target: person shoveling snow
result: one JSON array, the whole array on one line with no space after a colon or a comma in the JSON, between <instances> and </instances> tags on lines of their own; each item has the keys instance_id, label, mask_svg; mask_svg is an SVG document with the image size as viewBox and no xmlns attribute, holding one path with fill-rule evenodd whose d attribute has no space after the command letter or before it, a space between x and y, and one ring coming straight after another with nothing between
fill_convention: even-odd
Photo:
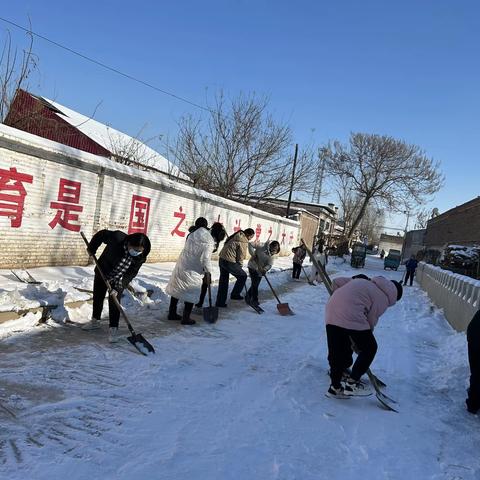
<instances>
[{"instance_id":1,"label":"person shoveling snow","mask_svg":"<svg viewBox=\"0 0 480 480\"><path fill-rule=\"evenodd\" d=\"M123 291L136 276L141 266L146 260L151 248L150 240L144 233L136 233L128 235L120 231L105 230L98 231L91 239L87 249L89 255L94 255L102 243L107 244L98 261L98 265L95 269L95 275L93 289L93 311L91 321L83 326L83 330L91 330L99 328L104 299L107 292L107 286L100 274L98 267L102 269L113 290L109 295L109 339L110 343L117 341L120 312L112 298L112 294L120 301Z\"/></svg>"},{"instance_id":2,"label":"person shoveling snow","mask_svg":"<svg viewBox=\"0 0 480 480\"><path fill-rule=\"evenodd\" d=\"M373 331L380 317L387 309L401 299L403 290L399 282L389 280L380 276L369 279L365 276L354 278L338 277L332 281L333 293L326 305L326 312L325 316L331 384L326 395L333 398L345 398L370 394L360 380L369 368L376 354L377 346ZM352 363L352 344L359 353L354 363L349 377L342 383L342 376Z\"/></svg>"}]
</instances>

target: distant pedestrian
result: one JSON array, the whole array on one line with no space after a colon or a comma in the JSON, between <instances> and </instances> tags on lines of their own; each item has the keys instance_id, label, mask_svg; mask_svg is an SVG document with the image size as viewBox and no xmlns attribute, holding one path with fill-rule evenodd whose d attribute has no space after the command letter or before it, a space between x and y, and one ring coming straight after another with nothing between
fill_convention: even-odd
<instances>
[{"instance_id":1,"label":"distant pedestrian","mask_svg":"<svg viewBox=\"0 0 480 480\"><path fill-rule=\"evenodd\" d=\"M109 296L109 339L111 343L118 341L118 329L120 312L112 298L115 295L120 303L123 291L136 276L141 266L146 260L151 248L150 240L144 233L136 233L129 235L120 231L113 231L104 229L93 235L88 247L88 253L94 256L102 243L107 244L98 260L98 265L113 289ZM105 296L107 292L107 287L96 266L93 288L93 309L91 321L84 325L81 329L92 330L100 327L100 322Z\"/></svg>"},{"instance_id":2,"label":"distant pedestrian","mask_svg":"<svg viewBox=\"0 0 480 480\"><path fill-rule=\"evenodd\" d=\"M220 275L216 301L216 306L221 307L227 307L226 301L228 296L229 276L231 274L236 278L236 282L229 297L233 300L241 300L244 298L241 294L246 282L247 274L243 269L243 263L249 253L253 253L253 247L248 243L255 235L255 231L250 228L239 231L228 237L219 255L219 259Z\"/></svg>"},{"instance_id":3,"label":"distant pedestrian","mask_svg":"<svg viewBox=\"0 0 480 480\"><path fill-rule=\"evenodd\" d=\"M480 409L480 309L474 316L470 322L467 331L468 355L470 370L470 382L468 392L468 397L466 400L467 410L471 413L476 414Z\"/></svg>"},{"instance_id":4,"label":"distant pedestrian","mask_svg":"<svg viewBox=\"0 0 480 480\"><path fill-rule=\"evenodd\" d=\"M405 265L406 265L406 273L404 281L404 285L407 285L407 281L410 280L410 285L411 287L413 283L413 279L418 265L418 261L416 259L415 255L412 255Z\"/></svg>"},{"instance_id":5,"label":"distant pedestrian","mask_svg":"<svg viewBox=\"0 0 480 480\"><path fill-rule=\"evenodd\" d=\"M226 232L221 224L217 223L212 225L210 230L204 227L200 227L192 228L188 236L183 249L178 259L166 288L166 293L171 296L168 315L168 320L181 320L181 325L192 325L197 322L189 317L193 308L193 304L197 301L202 284L209 285L211 282L211 257L216 245L225 238ZM177 305L181 299L184 303L184 307L182 316L177 314Z\"/></svg>"},{"instance_id":6,"label":"distant pedestrian","mask_svg":"<svg viewBox=\"0 0 480 480\"><path fill-rule=\"evenodd\" d=\"M380 253L380 258L383 259L385 255L385 252L383 248Z\"/></svg>"},{"instance_id":7,"label":"distant pedestrian","mask_svg":"<svg viewBox=\"0 0 480 480\"><path fill-rule=\"evenodd\" d=\"M246 303L251 304L255 306L259 306L258 291L259 285L263 277L271 268L273 264L273 256L280 252L280 245L278 241L271 241L273 242L268 242L264 245L256 248L248 263L248 269L251 280L251 285L246 294L245 299Z\"/></svg>"},{"instance_id":8,"label":"distant pedestrian","mask_svg":"<svg viewBox=\"0 0 480 480\"><path fill-rule=\"evenodd\" d=\"M305 258L306 254L306 250L302 243L302 245L292 248L292 253L294 253L293 259L293 263L292 278L295 279L299 279L301 273L303 262Z\"/></svg>"},{"instance_id":9,"label":"distant pedestrian","mask_svg":"<svg viewBox=\"0 0 480 480\"><path fill-rule=\"evenodd\" d=\"M362 274L356 278L338 277L333 280L333 293L326 305L326 311L325 315L331 383L327 396L335 398L369 394L364 385L360 380L370 366L376 354L377 344L373 331L380 317L387 309L401 299L403 290L399 282L389 280L381 276L370 279ZM342 384L342 378L345 372L352 362L352 342L358 351L358 355L353 365L349 378Z\"/></svg>"}]
</instances>

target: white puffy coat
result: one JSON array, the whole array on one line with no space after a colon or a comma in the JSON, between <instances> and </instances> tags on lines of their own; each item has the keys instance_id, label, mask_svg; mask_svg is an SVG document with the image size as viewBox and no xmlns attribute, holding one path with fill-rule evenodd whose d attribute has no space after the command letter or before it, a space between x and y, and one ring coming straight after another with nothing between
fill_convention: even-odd
<instances>
[{"instance_id":1,"label":"white puffy coat","mask_svg":"<svg viewBox=\"0 0 480 480\"><path fill-rule=\"evenodd\" d=\"M204 272L211 272L211 256L215 247L215 243L209 231L203 227L198 229L189 235L186 241L185 246L178 259L166 288L166 293L172 297L176 298L185 302L196 303L199 299L200 291L203 279Z\"/></svg>"}]
</instances>

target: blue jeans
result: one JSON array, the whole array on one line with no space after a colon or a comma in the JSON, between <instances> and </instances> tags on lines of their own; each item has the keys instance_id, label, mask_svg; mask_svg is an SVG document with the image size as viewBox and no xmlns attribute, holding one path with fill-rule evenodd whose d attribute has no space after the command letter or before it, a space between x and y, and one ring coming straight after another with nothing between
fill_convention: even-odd
<instances>
[{"instance_id":1,"label":"blue jeans","mask_svg":"<svg viewBox=\"0 0 480 480\"><path fill-rule=\"evenodd\" d=\"M230 262L221 258L219 259L220 275L217 293L216 304L218 306L225 306L228 294L229 276L231 273L237 279L231 293L231 297L239 297L245 285L247 278L247 274L239 263Z\"/></svg>"}]
</instances>

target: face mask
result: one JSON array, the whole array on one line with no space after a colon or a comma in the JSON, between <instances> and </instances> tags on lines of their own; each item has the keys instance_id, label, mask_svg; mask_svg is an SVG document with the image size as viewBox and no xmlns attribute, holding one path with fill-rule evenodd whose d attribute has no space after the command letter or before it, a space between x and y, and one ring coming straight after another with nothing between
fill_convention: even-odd
<instances>
[{"instance_id":1,"label":"face mask","mask_svg":"<svg viewBox=\"0 0 480 480\"><path fill-rule=\"evenodd\" d=\"M142 252L137 251L133 249L129 249L128 251L129 255L133 257L137 257L137 256L141 255Z\"/></svg>"}]
</instances>

